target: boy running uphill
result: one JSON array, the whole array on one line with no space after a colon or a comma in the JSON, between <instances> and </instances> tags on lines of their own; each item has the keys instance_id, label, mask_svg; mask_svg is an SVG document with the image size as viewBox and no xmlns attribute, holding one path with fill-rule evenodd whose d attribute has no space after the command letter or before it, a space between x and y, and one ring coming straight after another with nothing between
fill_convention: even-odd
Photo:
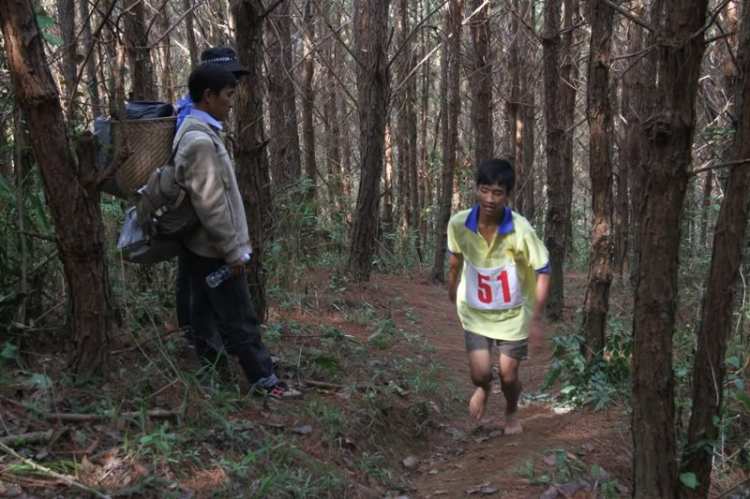
<instances>
[{"instance_id":1,"label":"boy running uphill","mask_svg":"<svg viewBox=\"0 0 750 499\"><path fill-rule=\"evenodd\" d=\"M517 415L518 403L522 387L518 374L521 361L528 358L528 342L537 347L543 336L541 317L549 289L549 265L548 252L527 220L506 206L507 199L515 184L514 168L507 162L496 158L482 161L477 174L477 205L454 215L448 225L448 247L450 254L450 274L449 297L456 306L463 327L472 380L476 388L469 405L470 415L476 419L483 418L491 390L492 372L492 346L497 345L500 355L500 375L501 387L507 401L505 434L522 433L522 427Z\"/></svg>"}]
</instances>

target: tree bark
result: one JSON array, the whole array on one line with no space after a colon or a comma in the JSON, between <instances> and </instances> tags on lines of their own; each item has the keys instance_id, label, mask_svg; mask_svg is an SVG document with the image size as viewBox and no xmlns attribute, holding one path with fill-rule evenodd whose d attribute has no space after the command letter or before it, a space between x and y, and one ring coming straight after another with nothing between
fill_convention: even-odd
<instances>
[{"instance_id":1,"label":"tree bark","mask_svg":"<svg viewBox=\"0 0 750 499\"><path fill-rule=\"evenodd\" d=\"M73 343L69 364L73 373L80 375L105 375L107 366L107 354L112 324L104 229L99 204L100 183L93 173L95 142L88 133L79 138L80 166L76 161L68 143L58 91L46 62L43 37L36 22L33 3L27 0L0 0L0 18L11 77L17 100L23 112L30 134L31 145L40 168L46 197L55 226L55 242L63 264L68 290L69 308L68 327Z\"/></svg>"},{"instance_id":2,"label":"tree bark","mask_svg":"<svg viewBox=\"0 0 750 499\"><path fill-rule=\"evenodd\" d=\"M526 94L523 106L524 119L523 138L523 162L522 167L525 174L524 184L518 187L519 193L524 200L525 217L532 223L536 216L535 181L536 174L535 169L535 154L536 150L535 137L535 110L537 85L535 76L531 74L524 74ZM535 0L530 0L526 16L527 22L531 25L535 25ZM527 52L527 67L536 67L536 46L529 48Z\"/></svg>"},{"instance_id":3,"label":"tree bark","mask_svg":"<svg viewBox=\"0 0 750 499\"><path fill-rule=\"evenodd\" d=\"M432 72L432 68L431 64L427 64L422 73L422 81L420 107L421 111L420 132L420 152L419 191L420 211L424 213L431 204L430 194L431 194L429 169L428 165L427 134L429 110L429 106L430 84ZM420 216L420 239L422 248L426 244L427 232L427 228L426 217ZM421 46L420 60L424 59L426 54L425 41L425 31L420 32ZM435 123L440 123L437 118Z\"/></svg>"},{"instance_id":4,"label":"tree bark","mask_svg":"<svg viewBox=\"0 0 750 499\"><path fill-rule=\"evenodd\" d=\"M561 180L564 175L563 160L564 134L561 110L561 87L559 62L560 58L560 42L559 38L561 5L560 0L549 0L544 16L544 27L542 36L545 98L547 189L548 204L545 229L545 240L550 256L551 280L547 311L548 318L553 321L561 320L564 303L564 288L563 267L565 259L568 219L564 189L554 187L563 184Z\"/></svg>"},{"instance_id":5,"label":"tree bark","mask_svg":"<svg viewBox=\"0 0 750 499\"><path fill-rule=\"evenodd\" d=\"M508 145L511 161L515 168L516 180L516 186L520 188L509 194L514 202L514 210L526 216L524 193L523 187L526 181L526 173L523 167L525 163L523 159L523 134L525 114L522 105L522 94L523 90L522 75L524 69L520 53L520 19L516 16L509 16L511 44L509 48L508 64L510 75L510 97L507 105L508 113ZM513 0L513 7L517 13L521 11L519 0Z\"/></svg>"},{"instance_id":6,"label":"tree bark","mask_svg":"<svg viewBox=\"0 0 750 499\"><path fill-rule=\"evenodd\" d=\"M393 137L391 129L391 120L389 117L386 122L385 139L385 153L384 191L383 196L384 201L383 214L383 231L389 234L393 233L394 229L393 184ZM389 250L393 249L391 243L393 239L389 237L385 239L384 243Z\"/></svg>"},{"instance_id":7,"label":"tree bark","mask_svg":"<svg viewBox=\"0 0 750 499\"><path fill-rule=\"evenodd\" d=\"M564 20L565 26L568 30L562 37L563 62L561 72L562 117L563 135L562 166L562 191L561 195L564 199L565 246L565 255L572 247L572 229L571 214L573 187L573 177L576 97L576 84L579 74L579 70L576 56L573 52L573 47L579 45L579 30L572 27L580 21L580 9L579 0L564 0Z\"/></svg>"},{"instance_id":8,"label":"tree bark","mask_svg":"<svg viewBox=\"0 0 750 499\"><path fill-rule=\"evenodd\" d=\"M315 33L313 12L312 8L314 0L305 0L304 19L305 28L303 32L303 47L304 53L302 71L302 122L304 151L305 173L310 183L306 193L306 201L313 205L313 212L318 213L314 203L317 183L317 168L315 154L315 136L313 122L313 118L315 103L315 92L313 87L314 71L314 61L313 57L315 49Z\"/></svg>"},{"instance_id":9,"label":"tree bark","mask_svg":"<svg viewBox=\"0 0 750 499\"><path fill-rule=\"evenodd\" d=\"M475 152L475 165L478 167L482 160L493 157L494 151L493 117L492 102L492 53L490 49L491 45L491 27L489 21L489 4L478 12L470 22L471 34L474 52L473 57L474 63L471 69L473 75L471 79L473 100L471 109L472 125L476 141ZM472 0L472 11L478 9L482 4L484 0ZM513 47L517 47L519 43L515 42ZM521 166L516 162L517 167Z\"/></svg>"},{"instance_id":10,"label":"tree bark","mask_svg":"<svg viewBox=\"0 0 750 499\"><path fill-rule=\"evenodd\" d=\"M448 83L450 99L446 110L449 118L447 126L443 132L447 139L444 144L443 166L438 219L436 226L436 236L435 259L433 269L433 279L437 282L444 283L445 269L445 256L447 249L447 229L451 214L454 182L454 172L457 161L458 137L458 118L460 110L460 71L462 14L463 0L451 0L449 5L450 27L450 38L445 43L449 45L450 57Z\"/></svg>"},{"instance_id":11,"label":"tree bark","mask_svg":"<svg viewBox=\"0 0 750 499\"><path fill-rule=\"evenodd\" d=\"M71 100L75 100L77 72L76 56L77 52L75 21L75 0L57 0L57 9L62 38L64 42L62 49L62 69L67 98ZM78 112L78 108L75 104L70 107L73 115L66 117L70 120L74 120Z\"/></svg>"},{"instance_id":12,"label":"tree bark","mask_svg":"<svg viewBox=\"0 0 750 499\"><path fill-rule=\"evenodd\" d=\"M614 10L601 0L589 0L589 18L592 24L588 68L587 115L590 138L590 152L589 161L591 182L593 223L592 238L593 251L583 311L583 328L588 358L599 357L604 349L610 287L612 278L613 241L612 230L613 199L612 194L612 147L613 121L610 97L610 63L612 48L611 34L613 26Z\"/></svg>"},{"instance_id":13,"label":"tree bark","mask_svg":"<svg viewBox=\"0 0 750 499\"><path fill-rule=\"evenodd\" d=\"M725 356L728 338L732 329L740 266L745 242L747 222L750 211L750 167L732 167L715 230L711 266L706 286L706 294L703 301L700 326L697 333L697 347L694 359L692 412L688 428L688 444L683 456L681 473L695 472L699 486L692 490L683 486L679 497L692 498L706 498L710 492L712 461L719 430L713 419L720 417L724 394ZM737 51L737 59L739 79L736 86L734 104L736 120L735 129L734 159L744 159L750 157L750 2L744 5L741 34Z\"/></svg>"},{"instance_id":14,"label":"tree bark","mask_svg":"<svg viewBox=\"0 0 750 499\"><path fill-rule=\"evenodd\" d=\"M418 142L417 115L417 75L413 75L405 85L406 97L406 129L408 140L408 164L407 172L410 208L410 217L408 221L409 233L414 245L418 260L421 264L422 260L421 240L419 232L420 224L420 201L418 181ZM413 41L407 41L403 56L406 60L406 67L410 73L416 65L416 52ZM404 25L408 27L408 8L409 4L408 0L402 0L405 18Z\"/></svg>"},{"instance_id":15,"label":"tree bark","mask_svg":"<svg viewBox=\"0 0 750 499\"><path fill-rule=\"evenodd\" d=\"M289 2L284 2L269 16L271 28L268 32L268 50L270 59L268 67L271 143L271 167L276 185L283 187L300 180L301 173L301 158L295 88L292 78L292 46L289 7Z\"/></svg>"},{"instance_id":16,"label":"tree bark","mask_svg":"<svg viewBox=\"0 0 750 499\"><path fill-rule=\"evenodd\" d=\"M161 42L161 49L163 62L162 67L162 86L167 102L177 102L172 69L171 46L171 37L168 33ZM167 6L166 2L158 14L160 23L161 32L166 33L170 26Z\"/></svg>"},{"instance_id":17,"label":"tree bark","mask_svg":"<svg viewBox=\"0 0 750 499\"><path fill-rule=\"evenodd\" d=\"M261 78L263 25L260 16L264 11L264 7L260 0L237 0L232 6L232 13L235 21L237 37L236 44L238 59L251 73L239 81L236 111L236 137L235 158L239 187L243 197L253 251L252 259L248 268L248 280L250 291L260 322L264 322L267 316L268 306L265 289L264 255L266 243L270 238L272 223L272 203L269 168L263 120L263 87Z\"/></svg>"},{"instance_id":18,"label":"tree bark","mask_svg":"<svg viewBox=\"0 0 750 499\"><path fill-rule=\"evenodd\" d=\"M644 192L646 180L646 169L648 142L645 129L645 117L657 111L658 105L656 94L656 78L658 51L652 49L638 66L640 69L637 74L633 75L635 88L634 99L643 98L640 103L637 99L633 103L633 112L638 115L634 122L632 140L628 149L632 154L630 176L631 204L633 208L631 212L631 218L633 230L631 276L632 286L636 287L638 276L638 263L640 259L640 235L642 231L642 211L644 203ZM660 29L664 15L664 0L654 0L651 4L649 14L649 24ZM653 46L657 43L658 32L649 32L646 38L645 46ZM640 9L645 9L645 0L639 3ZM640 109L636 106L640 104Z\"/></svg>"},{"instance_id":19,"label":"tree bark","mask_svg":"<svg viewBox=\"0 0 750 499\"><path fill-rule=\"evenodd\" d=\"M358 281L368 281L370 276L378 225L379 184L383 165L385 129L390 89L387 52L389 7L389 0L355 0L355 30L356 52L358 58L357 71L358 102L360 122L360 149L361 175L354 223L351 233L347 269L348 273Z\"/></svg>"},{"instance_id":20,"label":"tree bark","mask_svg":"<svg viewBox=\"0 0 750 499\"><path fill-rule=\"evenodd\" d=\"M139 0L124 0L124 7L128 12L125 16L125 30L127 42L127 49L130 66L132 70L133 100L157 101L158 97L156 90L155 78L146 26L146 17L144 3Z\"/></svg>"},{"instance_id":21,"label":"tree bark","mask_svg":"<svg viewBox=\"0 0 750 499\"><path fill-rule=\"evenodd\" d=\"M102 96L106 92L101 92L100 87L100 82L97 75L97 68L99 61L99 52L96 50L92 50L92 45L96 42L93 39L89 5L87 0L79 0L79 14L82 20L81 35L82 47L85 52L91 51L91 55L85 65L87 79L88 83L87 87L93 108L93 113L94 117L99 116L103 113Z\"/></svg>"},{"instance_id":22,"label":"tree bark","mask_svg":"<svg viewBox=\"0 0 750 499\"><path fill-rule=\"evenodd\" d=\"M337 220L343 206L342 200L343 194L341 147L341 129L339 111L339 94L338 85L333 70L340 65L337 48L340 44L326 44L326 55L329 61L326 72L326 88L330 91L325 106L327 117L327 138L329 183L332 194L334 211L334 220ZM340 23L340 11L337 7L333 7L334 11L332 20L329 12L328 18L335 29Z\"/></svg>"},{"instance_id":23,"label":"tree bark","mask_svg":"<svg viewBox=\"0 0 750 499\"><path fill-rule=\"evenodd\" d=\"M184 12L189 12L185 19L185 29L191 67L191 71L194 70L199 63L199 59L198 46L196 40L194 28L194 13L190 11L193 7L194 0L182 0L182 7Z\"/></svg>"},{"instance_id":24,"label":"tree bark","mask_svg":"<svg viewBox=\"0 0 750 499\"><path fill-rule=\"evenodd\" d=\"M707 0L675 0L667 9L664 29L660 30L659 39L671 41L656 48L656 72L659 76L654 97L658 105L644 123L648 158L643 202L640 215L640 249L638 265L638 280L635 292L633 333L632 382L634 397L632 423L634 446L634 497L678 498L677 466L675 452L675 425L674 380L672 368L673 335L677 295L677 279L682 207L689 178L692 142L695 123L695 101L702 56L705 48L702 27L706 19Z\"/></svg>"}]
</instances>

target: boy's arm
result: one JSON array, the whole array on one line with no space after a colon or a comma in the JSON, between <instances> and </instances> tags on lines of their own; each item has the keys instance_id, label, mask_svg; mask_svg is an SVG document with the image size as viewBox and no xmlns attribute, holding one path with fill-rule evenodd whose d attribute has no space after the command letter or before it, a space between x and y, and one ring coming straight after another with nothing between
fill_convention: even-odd
<instances>
[{"instance_id":1,"label":"boy's arm","mask_svg":"<svg viewBox=\"0 0 750 499\"><path fill-rule=\"evenodd\" d=\"M550 275L547 273L538 273L536 281L536 302L529 329L529 338L533 350L539 347L544 338L544 331L541 320L548 296L550 283Z\"/></svg>"},{"instance_id":2,"label":"boy's arm","mask_svg":"<svg viewBox=\"0 0 750 499\"><path fill-rule=\"evenodd\" d=\"M455 304L456 303L457 291L459 283L459 280L463 267L464 260L463 255L451 253L450 256L450 269L449 292L450 301Z\"/></svg>"}]
</instances>

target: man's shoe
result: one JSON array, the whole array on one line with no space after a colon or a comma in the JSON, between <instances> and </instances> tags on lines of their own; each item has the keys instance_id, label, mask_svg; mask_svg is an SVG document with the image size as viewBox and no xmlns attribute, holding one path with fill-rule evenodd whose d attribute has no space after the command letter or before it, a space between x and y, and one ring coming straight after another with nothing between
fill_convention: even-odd
<instances>
[{"instance_id":1,"label":"man's shoe","mask_svg":"<svg viewBox=\"0 0 750 499\"><path fill-rule=\"evenodd\" d=\"M285 383L280 381L269 387L257 388L253 389L253 394L259 396L266 396L274 398L292 398L302 396L301 392L290 387Z\"/></svg>"}]
</instances>

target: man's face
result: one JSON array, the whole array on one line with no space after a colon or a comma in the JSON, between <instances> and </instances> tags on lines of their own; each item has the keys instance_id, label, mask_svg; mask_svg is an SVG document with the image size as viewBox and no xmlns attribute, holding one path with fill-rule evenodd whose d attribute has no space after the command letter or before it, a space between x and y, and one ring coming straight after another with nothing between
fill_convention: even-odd
<instances>
[{"instance_id":1,"label":"man's face","mask_svg":"<svg viewBox=\"0 0 750 499\"><path fill-rule=\"evenodd\" d=\"M236 87L226 87L217 94L216 94L209 90L206 91L205 97L207 112L215 119L222 122L226 121L228 118L234 102L234 96L236 91Z\"/></svg>"},{"instance_id":2,"label":"man's face","mask_svg":"<svg viewBox=\"0 0 750 499\"><path fill-rule=\"evenodd\" d=\"M491 185L479 185L477 189L477 197L481 212L488 216L498 216L503 210L506 204L507 198L507 193L504 185L497 184L493 184Z\"/></svg>"}]
</instances>

